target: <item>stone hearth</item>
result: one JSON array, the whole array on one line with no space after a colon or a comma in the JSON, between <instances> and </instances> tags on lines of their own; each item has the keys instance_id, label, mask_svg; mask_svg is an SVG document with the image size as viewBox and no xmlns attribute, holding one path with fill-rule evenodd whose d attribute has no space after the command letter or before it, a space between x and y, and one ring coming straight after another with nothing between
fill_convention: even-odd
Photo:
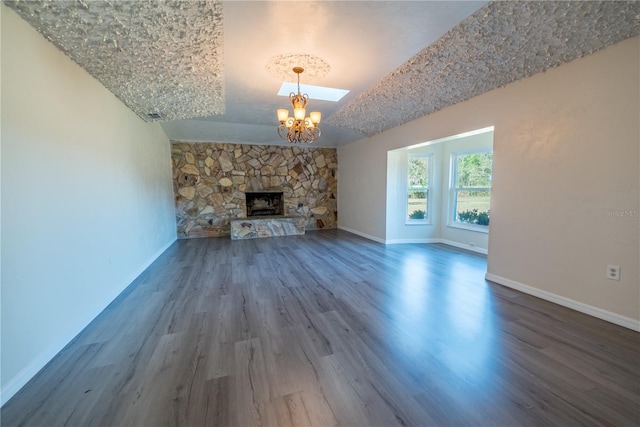
<instances>
[{"instance_id":1,"label":"stone hearth","mask_svg":"<svg viewBox=\"0 0 640 427\"><path fill-rule=\"evenodd\" d=\"M298 235L305 235L304 218L300 217L275 217L273 218L259 218L232 220L230 234L232 240L248 239L285 236Z\"/></svg>"}]
</instances>

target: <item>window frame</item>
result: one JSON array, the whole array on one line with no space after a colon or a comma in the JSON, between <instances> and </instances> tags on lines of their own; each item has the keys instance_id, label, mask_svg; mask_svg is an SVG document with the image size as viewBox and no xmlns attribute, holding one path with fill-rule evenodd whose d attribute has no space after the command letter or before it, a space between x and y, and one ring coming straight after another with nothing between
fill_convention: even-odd
<instances>
[{"instance_id":1,"label":"window frame","mask_svg":"<svg viewBox=\"0 0 640 427\"><path fill-rule=\"evenodd\" d=\"M405 225L429 225L433 222L431 220L432 214L432 207L433 203L430 202L430 197L433 193L433 173L434 166L433 153L408 153L406 163L407 177L405 181L406 185L405 199ZM409 186L409 163L412 158L427 159L428 161L428 175L427 177L428 183L427 187ZM425 219L413 219L409 218L409 206L408 208L409 192L412 190L422 190L426 191L426 196Z\"/></svg>"},{"instance_id":2,"label":"window frame","mask_svg":"<svg viewBox=\"0 0 640 427\"><path fill-rule=\"evenodd\" d=\"M488 191L491 195L492 185L489 187L457 187L458 167L458 158L468 155L477 154L491 153L492 157L492 161L491 184L493 179L493 149L489 147L482 148L455 152L451 153L450 166L449 207L449 213L447 221L447 227L457 228L489 234L490 224L486 226L485 225L471 224L459 221L457 218L457 199L459 191Z\"/></svg>"}]
</instances>

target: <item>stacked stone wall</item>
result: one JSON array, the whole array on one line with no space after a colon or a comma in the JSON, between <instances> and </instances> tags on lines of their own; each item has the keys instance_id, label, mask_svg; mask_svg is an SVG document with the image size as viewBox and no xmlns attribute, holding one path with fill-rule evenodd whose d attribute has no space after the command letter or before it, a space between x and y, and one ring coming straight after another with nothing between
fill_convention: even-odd
<instances>
[{"instance_id":1,"label":"stacked stone wall","mask_svg":"<svg viewBox=\"0 0 640 427\"><path fill-rule=\"evenodd\" d=\"M246 217L245 191L283 191L285 201L285 215L304 217L305 229L335 228L337 223L337 150L329 148L292 147L214 143L188 143L172 142L172 163L178 238L213 237L230 235L230 220Z\"/></svg>"}]
</instances>

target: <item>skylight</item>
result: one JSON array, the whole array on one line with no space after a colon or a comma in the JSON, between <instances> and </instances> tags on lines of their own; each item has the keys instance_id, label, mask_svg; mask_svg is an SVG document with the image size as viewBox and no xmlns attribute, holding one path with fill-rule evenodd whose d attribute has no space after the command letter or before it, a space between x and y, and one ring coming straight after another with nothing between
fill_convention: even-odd
<instances>
[{"instance_id":1,"label":"skylight","mask_svg":"<svg viewBox=\"0 0 640 427\"><path fill-rule=\"evenodd\" d=\"M320 100L336 102L343 98L349 91L349 90L325 87L310 85L300 84L300 90L302 94L307 94L311 100ZM284 96L288 96L292 92L297 93L298 90L296 82L283 82L277 95Z\"/></svg>"}]
</instances>

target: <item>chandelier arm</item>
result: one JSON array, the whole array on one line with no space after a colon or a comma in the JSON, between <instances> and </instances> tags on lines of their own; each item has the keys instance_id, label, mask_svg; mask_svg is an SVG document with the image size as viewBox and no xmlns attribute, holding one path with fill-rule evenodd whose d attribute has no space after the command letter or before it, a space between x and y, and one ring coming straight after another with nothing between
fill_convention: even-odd
<instances>
[{"instance_id":1,"label":"chandelier arm","mask_svg":"<svg viewBox=\"0 0 640 427\"><path fill-rule=\"evenodd\" d=\"M300 94L299 92L296 94L292 92L291 92L289 96L289 100L291 105L294 110L296 107L296 103L301 103L300 107L305 108L306 108L307 103L309 98L307 94Z\"/></svg>"},{"instance_id":2,"label":"chandelier arm","mask_svg":"<svg viewBox=\"0 0 640 427\"><path fill-rule=\"evenodd\" d=\"M288 130L285 124L280 124L277 128L278 135L283 139L288 139Z\"/></svg>"},{"instance_id":3,"label":"chandelier arm","mask_svg":"<svg viewBox=\"0 0 640 427\"><path fill-rule=\"evenodd\" d=\"M320 128L316 126L317 127L312 128L311 131L311 132L313 136L313 141L314 141L321 136L321 132Z\"/></svg>"}]
</instances>

